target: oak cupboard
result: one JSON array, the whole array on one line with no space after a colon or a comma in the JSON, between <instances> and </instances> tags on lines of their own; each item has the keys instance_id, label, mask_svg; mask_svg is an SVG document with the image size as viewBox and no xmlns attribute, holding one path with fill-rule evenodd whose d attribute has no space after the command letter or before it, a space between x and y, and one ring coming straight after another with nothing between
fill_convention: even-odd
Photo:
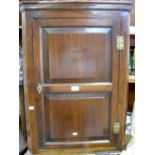
<instances>
[{"instance_id":1,"label":"oak cupboard","mask_svg":"<svg viewBox=\"0 0 155 155\"><path fill-rule=\"evenodd\" d=\"M84 0L78 1L26 1L20 3L20 9L22 16L24 63L24 77L25 81L24 85L25 97L28 143L29 148L33 154L62 154L77 153L122 150L124 147L125 125L125 118L127 102L128 63L129 37L129 30L131 2L128 0L116 0L88 1Z\"/></svg>"}]
</instances>

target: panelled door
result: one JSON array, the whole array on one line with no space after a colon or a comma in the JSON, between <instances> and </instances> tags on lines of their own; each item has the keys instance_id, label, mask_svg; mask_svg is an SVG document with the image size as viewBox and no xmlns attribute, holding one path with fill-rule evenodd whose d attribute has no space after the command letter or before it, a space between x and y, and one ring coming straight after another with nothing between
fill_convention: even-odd
<instances>
[{"instance_id":1,"label":"panelled door","mask_svg":"<svg viewBox=\"0 0 155 155\"><path fill-rule=\"evenodd\" d=\"M114 134L113 127L117 120L118 89L119 77L119 53L116 47L116 36L120 35L120 19L118 14L111 15L107 13L101 12L101 18L89 18L85 17L81 18L53 18L49 16L46 18L37 18L33 20L33 40L34 62L34 74L36 90L36 120L37 126L36 130L38 137L38 144L40 148L70 148L102 146L116 146L116 135Z\"/></svg>"}]
</instances>

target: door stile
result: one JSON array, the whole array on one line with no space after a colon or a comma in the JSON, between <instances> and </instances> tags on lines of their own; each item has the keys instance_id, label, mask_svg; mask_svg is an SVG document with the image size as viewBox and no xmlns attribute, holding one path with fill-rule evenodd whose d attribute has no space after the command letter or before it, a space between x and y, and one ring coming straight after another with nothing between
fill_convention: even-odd
<instances>
[{"instance_id":1,"label":"door stile","mask_svg":"<svg viewBox=\"0 0 155 155\"><path fill-rule=\"evenodd\" d=\"M32 150L33 151L38 149L38 137L36 131L37 131L36 116L36 101L35 94L34 77L34 67L33 54L33 50L32 46L33 42L33 35L32 24L31 15L27 12L23 12L22 15L22 24L23 30L22 28L23 42L23 50L24 58L23 56L24 70L24 85L25 103L26 115L27 133L27 139L30 150Z\"/></svg>"},{"instance_id":2,"label":"door stile","mask_svg":"<svg viewBox=\"0 0 155 155\"><path fill-rule=\"evenodd\" d=\"M117 144L119 149L121 149L125 147L125 126L127 105L127 98L128 80L128 60L129 42L129 16L127 12L122 14L121 19L120 34L125 38L124 43L124 48L123 50L119 52L120 56L120 64L119 69L120 67L119 78L119 95L118 114L118 118L121 125L120 132L120 133L117 140Z\"/></svg>"},{"instance_id":3,"label":"door stile","mask_svg":"<svg viewBox=\"0 0 155 155\"><path fill-rule=\"evenodd\" d=\"M121 34L119 32L120 28L120 18L117 18L117 20L114 19L114 24L115 26L113 27L112 42L113 48L112 46L113 51L112 60L113 58L112 64L113 62L112 69L112 81L113 87L112 91L111 108L111 132L110 136L111 134L112 145L114 145L115 146L117 142L117 135L115 135L113 130L114 128L114 124L119 121L118 118L118 101L119 103L118 99L119 81L119 55L118 51L116 47L116 37Z\"/></svg>"}]
</instances>

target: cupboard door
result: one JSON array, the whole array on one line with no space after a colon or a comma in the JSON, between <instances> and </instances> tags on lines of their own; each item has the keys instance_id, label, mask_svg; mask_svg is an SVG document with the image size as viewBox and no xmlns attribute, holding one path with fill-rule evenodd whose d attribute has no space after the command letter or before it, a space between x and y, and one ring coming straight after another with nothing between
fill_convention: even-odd
<instances>
[{"instance_id":1,"label":"cupboard door","mask_svg":"<svg viewBox=\"0 0 155 155\"><path fill-rule=\"evenodd\" d=\"M55 19L49 18L33 20L33 34L34 68L34 76L36 85L39 91L36 90L36 108L37 114L36 118L37 126L38 142L39 148L46 148L50 149L63 148L72 148L85 147L83 148L98 146L116 146L116 137L113 132L113 126L117 119L118 90L119 58L118 51L116 48L116 36L120 34L120 19L117 14L117 17L108 15L103 13L102 15L102 19L80 19Z\"/></svg>"},{"instance_id":2,"label":"cupboard door","mask_svg":"<svg viewBox=\"0 0 155 155\"><path fill-rule=\"evenodd\" d=\"M125 109L126 111L128 68L127 70L129 39L129 13L132 5L130 0L125 0L84 1L86 0L64 1L27 1L20 3L20 10L22 13L22 28L24 59L24 87L25 97L28 144L29 148L33 154L70 154L115 151L124 149L125 127Z\"/></svg>"}]
</instances>

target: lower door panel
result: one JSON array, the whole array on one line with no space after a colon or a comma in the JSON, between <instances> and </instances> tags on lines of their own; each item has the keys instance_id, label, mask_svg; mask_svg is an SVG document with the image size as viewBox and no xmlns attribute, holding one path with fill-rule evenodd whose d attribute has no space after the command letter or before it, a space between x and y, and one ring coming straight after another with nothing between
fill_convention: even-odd
<instances>
[{"instance_id":1,"label":"lower door panel","mask_svg":"<svg viewBox=\"0 0 155 155\"><path fill-rule=\"evenodd\" d=\"M89 93L85 92L86 93L46 93L43 95L42 110L42 119L37 120L39 124L42 120L42 130L40 130L42 137L42 143L41 141L42 146L48 146L48 148L56 146L62 145L67 147L71 145L74 146L80 145L97 144L110 143L110 126L111 110L110 112L111 107L110 103L111 103L111 92L99 92L95 93L90 91Z\"/></svg>"}]
</instances>

